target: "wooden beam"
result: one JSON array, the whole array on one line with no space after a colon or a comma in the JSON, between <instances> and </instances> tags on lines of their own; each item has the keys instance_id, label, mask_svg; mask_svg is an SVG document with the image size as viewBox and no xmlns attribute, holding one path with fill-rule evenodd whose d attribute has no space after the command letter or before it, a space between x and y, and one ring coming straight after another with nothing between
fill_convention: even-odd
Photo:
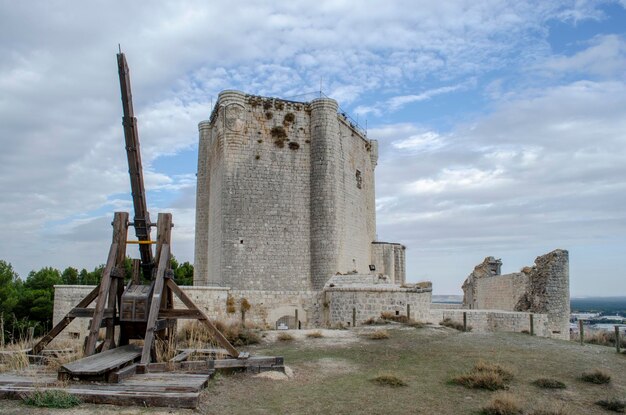
<instances>
[{"instance_id":1,"label":"wooden beam","mask_svg":"<svg viewBox=\"0 0 626 415\"><path fill-rule=\"evenodd\" d=\"M181 309L168 309L164 310L162 308L159 312L159 318L182 319L202 319L203 317L202 313L197 310Z\"/></svg>"},{"instance_id":2,"label":"wooden beam","mask_svg":"<svg viewBox=\"0 0 626 415\"><path fill-rule=\"evenodd\" d=\"M72 322L75 317L71 316L71 311L54 327L33 347L32 352L34 354L39 354L45 347L48 344L66 327ZM97 296L101 285L98 285L86 296L77 304L75 308L82 308L87 307Z\"/></svg>"},{"instance_id":3,"label":"wooden beam","mask_svg":"<svg viewBox=\"0 0 626 415\"><path fill-rule=\"evenodd\" d=\"M101 282L99 287L98 298L96 304L94 316L92 320L85 348L84 353L87 356L94 354L104 311L111 280L111 272L115 264L118 247L116 243L112 243L110 249L108 258L103 273Z\"/></svg>"},{"instance_id":4,"label":"wooden beam","mask_svg":"<svg viewBox=\"0 0 626 415\"><path fill-rule=\"evenodd\" d=\"M126 245L129 213L125 212L116 212L114 216L113 227L113 242L117 244L117 249L115 263L115 269L119 271L124 270L124 265L126 250ZM123 275L116 278L112 278L108 296L107 308L113 310L114 318L116 315L116 310L118 285L123 285ZM105 339L102 350L107 350L115 347L115 328L114 319L107 319Z\"/></svg>"},{"instance_id":5,"label":"wooden beam","mask_svg":"<svg viewBox=\"0 0 626 415\"><path fill-rule=\"evenodd\" d=\"M84 308L74 307L67 315L74 318L92 318L95 312L95 308ZM104 310L103 317L105 319L109 319L115 317L114 310L115 309L107 308Z\"/></svg>"},{"instance_id":6,"label":"wooden beam","mask_svg":"<svg viewBox=\"0 0 626 415\"><path fill-rule=\"evenodd\" d=\"M222 347L226 349L231 356L235 357L239 357L239 351L232 346L232 345L216 327L210 322L209 317L200 310L194 303L180 288L172 279L168 279L166 283L167 285L172 291L183 303L186 306L191 310L196 311L202 315L201 322L206 325L209 330L214 336Z\"/></svg>"},{"instance_id":7,"label":"wooden beam","mask_svg":"<svg viewBox=\"0 0 626 415\"><path fill-rule=\"evenodd\" d=\"M146 364L150 362L150 354L154 341L155 331L155 327L161 302L161 297L163 293L165 272L169 264L169 244L164 244L160 250L160 254L153 293L151 301L144 340L144 344L141 359L141 364Z\"/></svg>"}]
</instances>

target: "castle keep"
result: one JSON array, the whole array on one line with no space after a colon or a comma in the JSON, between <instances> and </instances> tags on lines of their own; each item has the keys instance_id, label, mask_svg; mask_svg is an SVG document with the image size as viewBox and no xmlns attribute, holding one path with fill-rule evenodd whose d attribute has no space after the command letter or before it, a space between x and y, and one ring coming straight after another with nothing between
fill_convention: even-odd
<instances>
[{"instance_id":1,"label":"castle keep","mask_svg":"<svg viewBox=\"0 0 626 415\"><path fill-rule=\"evenodd\" d=\"M337 101L326 98L315 99L310 104L247 95L236 91L225 91L220 94L210 119L199 124L200 131L197 187L194 286L225 286L235 289L258 290L321 290L330 277L338 273L367 274L374 272L388 276L397 285L405 282L404 249L403 245L375 242L376 229L374 172L377 162L377 141L368 139L338 111Z\"/></svg>"}]
</instances>

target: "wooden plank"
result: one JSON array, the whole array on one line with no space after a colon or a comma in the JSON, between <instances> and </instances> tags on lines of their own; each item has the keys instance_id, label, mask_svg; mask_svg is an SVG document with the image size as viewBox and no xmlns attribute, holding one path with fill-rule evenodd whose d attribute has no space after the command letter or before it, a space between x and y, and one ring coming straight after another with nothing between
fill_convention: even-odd
<instances>
[{"instance_id":1,"label":"wooden plank","mask_svg":"<svg viewBox=\"0 0 626 415\"><path fill-rule=\"evenodd\" d=\"M83 308L76 307L68 313L68 316L75 318L92 318L95 312L95 308ZM103 314L103 318L114 318L114 309L110 308L105 308Z\"/></svg>"},{"instance_id":2,"label":"wooden plank","mask_svg":"<svg viewBox=\"0 0 626 415\"><path fill-rule=\"evenodd\" d=\"M141 360L142 365L150 362L150 355L154 340L155 332L155 325L160 307L161 297L163 291L165 271L169 265L169 244L164 244L161 248L154 289L152 299L151 298L150 311L148 317L143 349Z\"/></svg>"},{"instance_id":3,"label":"wooden plank","mask_svg":"<svg viewBox=\"0 0 626 415\"><path fill-rule=\"evenodd\" d=\"M96 344L101 324L108 292L110 287L111 277L111 272L115 264L117 252L117 244L112 242L110 249L108 258L103 273L95 309L94 317L92 319L84 353L87 356L94 355Z\"/></svg>"},{"instance_id":4,"label":"wooden plank","mask_svg":"<svg viewBox=\"0 0 626 415\"><path fill-rule=\"evenodd\" d=\"M171 359L170 358L170 362L181 362L187 360L192 353L192 351L190 350L186 350L181 353L175 356Z\"/></svg>"},{"instance_id":5,"label":"wooden plank","mask_svg":"<svg viewBox=\"0 0 626 415\"><path fill-rule=\"evenodd\" d=\"M59 334L61 333L63 329L73 321L74 317L70 316L71 311L33 347L32 352L34 354L39 354L45 347L48 344ZM87 307L97 296L101 285L98 285L85 297L79 302L75 308L82 308Z\"/></svg>"},{"instance_id":6,"label":"wooden plank","mask_svg":"<svg viewBox=\"0 0 626 415\"><path fill-rule=\"evenodd\" d=\"M209 374L213 372L210 361L206 360L200 361L173 362L155 363L150 363L144 366L144 372L152 374L159 373L166 373L180 371L194 371Z\"/></svg>"},{"instance_id":7,"label":"wooden plank","mask_svg":"<svg viewBox=\"0 0 626 415\"><path fill-rule=\"evenodd\" d=\"M61 390L78 397L82 401L86 403L118 405L119 406L134 406L184 408L194 409L197 408L199 401L199 392L155 392L116 390L109 391L100 389L89 389L71 387L67 388L49 388L46 390ZM14 386L2 386L0 389L0 398L21 399L25 394L37 391L38 389L34 387Z\"/></svg>"},{"instance_id":8,"label":"wooden plank","mask_svg":"<svg viewBox=\"0 0 626 415\"><path fill-rule=\"evenodd\" d=\"M137 364L133 364L128 366L127 366L111 373L107 380L112 383L118 383L135 375L137 370Z\"/></svg>"},{"instance_id":9,"label":"wooden plank","mask_svg":"<svg viewBox=\"0 0 626 415\"><path fill-rule=\"evenodd\" d=\"M239 353L217 328L211 323L207 315L202 312L193 302L178 286L173 280L169 279L165 282L172 291L183 303L186 306L190 309L198 312L202 315L202 319L199 319L202 323L206 325L217 340L220 345L228 351L231 356L238 357Z\"/></svg>"},{"instance_id":10,"label":"wooden plank","mask_svg":"<svg viewBox=\"0 0 626 415\"><path fill-rule=\"evenodd\" d=\"M166 310L161 309L159 312L159 317L162 318L187 319L202 319L203 315L198 310L180 309L164 309Z\"/></svg>"},{"instance_id":11,"label":"wooden plank","mask_svg":"<svg viewBox=\"0 0 626 415\"><path fill-rule=\"evenodd\" d=\"M79 360L61 366L59 371L68 373L71 375L100 375L112 370L117 369L133 361L141 355L141 348L135 345L128 345L113 349L94 355L89 356Z\"/></svg>"}]
</instances>

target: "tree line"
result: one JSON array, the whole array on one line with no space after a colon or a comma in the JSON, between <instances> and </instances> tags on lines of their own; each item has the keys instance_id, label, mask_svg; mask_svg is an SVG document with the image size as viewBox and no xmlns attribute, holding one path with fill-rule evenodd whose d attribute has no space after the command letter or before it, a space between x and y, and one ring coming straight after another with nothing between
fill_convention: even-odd
<instances>
[{"instance_id":1,"label":"tree line","mask_svg":"<svg viewBox=\"0 0 626 415\"><path fill-rule=\"evenodd\" d=\"M52 267L44 267L36 271L31 271L23 281L14 270L12 264L0 259L0 327L3 327L5 342L15 342L25 339L29 328L33 327L36 336L45 334L52 326L52 322L54 302L54 285L95 285L100 282L104 268L104 264L97 266L91 272L85 269L79 270L73 267L68 267L61 271ZM180 264L172 255L171 262L171 267L174 274L173 278L178 285L193 285L193 265L188 262ZM124 261L125 277L125 282L129 281L132 275L132 259L128 257Z\"/></svg>"}]
</instances>

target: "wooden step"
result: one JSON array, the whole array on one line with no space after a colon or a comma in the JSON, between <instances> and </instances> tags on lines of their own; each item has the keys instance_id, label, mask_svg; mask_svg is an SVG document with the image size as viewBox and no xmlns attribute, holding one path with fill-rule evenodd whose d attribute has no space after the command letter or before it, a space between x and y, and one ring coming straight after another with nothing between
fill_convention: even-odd
<instances>
[{"instance_id":1,"label":"wooden step","mask_svg":"<svg viewBox=\"0 0 626 415\"><path fill-rule=\"evenodd\" d=\"M86 378L92 378L106 375L108 373L121 368L135 361L141 356L142 350L139 346L133 345L128 345L112 349L63 365L59 370L59 379L65 379L73 377Z\"/></svg>"}]
</instances>

